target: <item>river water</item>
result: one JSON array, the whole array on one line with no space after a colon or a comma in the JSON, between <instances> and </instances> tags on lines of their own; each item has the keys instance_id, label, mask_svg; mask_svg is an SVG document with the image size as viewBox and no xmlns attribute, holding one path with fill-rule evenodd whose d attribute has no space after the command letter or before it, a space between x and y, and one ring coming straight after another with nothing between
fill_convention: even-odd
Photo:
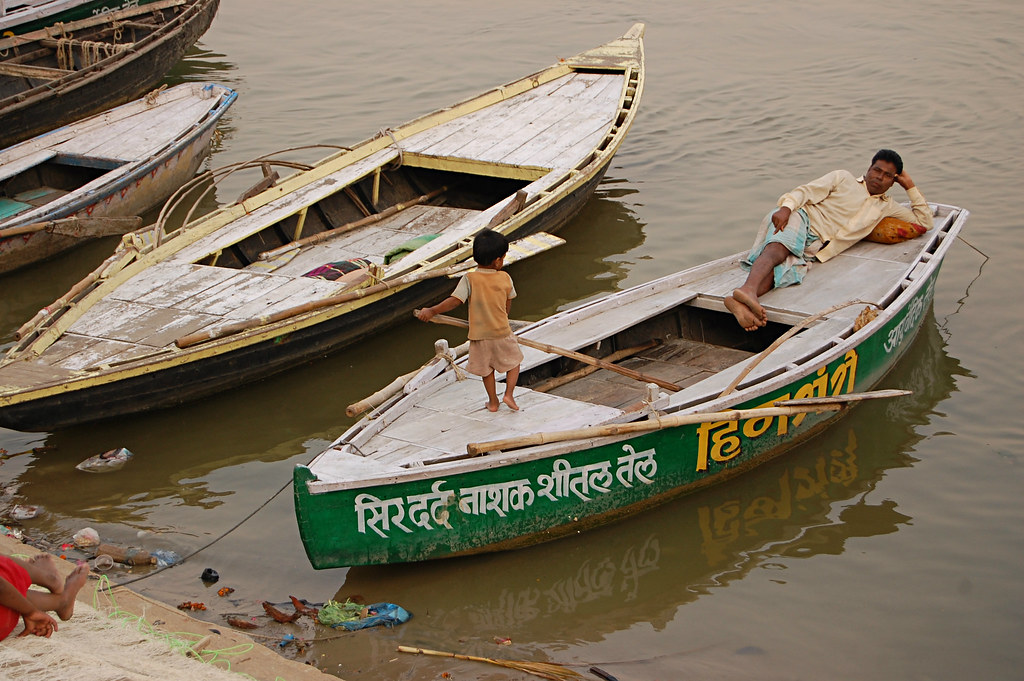
<instances>
[{"instance_id":1,"label":"river water","mask_svg":"<svg viewBox=\"0 0 1024 681\"><path fill-rule=\"evenodd\" d=\"M348 144L621 35L636 20L647 23L648 80L638 119L595 197L564 233L568 245L511 269L519 290L512 316L534 320L583 299L648 280L747 247L760 218L783 191L838 167L862 174L878 147L896 148L928 200L964 206L973 214L940 275L933 311L910 353L885 384L915 390L910 399L861 406L833 429L762 469L632 519L547 545L501 554L422 565L313 571L301 550L290 501L290 474L350 425L343 408L429 358L438 327L411 322L362 344L290 373L173 410L50 433L0 431L2 504L40 504L44 512L19 526L29 536L54 545L89 525L110 542L195 554L182 565L133 583L131 587L166 602L205 601L204 619L224 627L224 614L262 615L259 601L286 602L289 594L316 602L353 595L401 604L415 615L405 626L346 633L264 623L254 633L270 645L287 632L320 640L301 650L291 643L281 651L346 679L531 679L506 667L397 653L398 644L497 658L596 665L621 679L1023 679L1024 474L1020 345L1024 248L1019 200L1024 183L1024 5L1006 0L915 3L647 2L630 11L608 1L485 3L450 0L362 3L223 0L212 28L167 80L215 80L239 90L240 98L222 121L211 168L282 149L320 143ZM108 241L0 282L0 346L23 321L90 270L113 245ZM122 445L136 453L133 462L113 475L86 475L73 467L88 456ZM205 567L215 568L234 593L223 599L198 579ZM226 203L246 186L221 186L216 200ZM139 577L114 570L114 582Z\"/></svg>"}]
</instances>

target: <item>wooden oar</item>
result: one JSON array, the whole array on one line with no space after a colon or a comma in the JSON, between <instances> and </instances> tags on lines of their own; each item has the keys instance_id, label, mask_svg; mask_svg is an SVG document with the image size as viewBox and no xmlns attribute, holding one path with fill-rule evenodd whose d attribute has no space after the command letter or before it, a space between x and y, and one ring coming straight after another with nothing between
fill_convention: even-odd
<instances>
[{"instance_id":1,"label":"wooden oar","mask_svg":"<svg viewBox=\"0 0 1024 681\"><path fill-rule=\"evenodd\" d=\"M672 427L712 422L731 421L841 410L851 402L908 395L912 391L902 390L881 390L863 393L853 393L830 397L779 401L772 407L658 417L654 415L650 420L619 424L609 424L579 429L541 433L501 440L467 444L467 454L476 455L492 451L502 451L558 442L654 431Z\"/></svg>"},{"instance_id":2,"label":"wooden oar","mask_svg":"<svg viewBox=\"0 0 1024 681\"><path fill-rule=\"evenodd\" d=\"M197 344L224 337L262 326L279 322L309 312L353 301L387 290L429 279L450 276L472 269L475 265L471 262L463 262L449 267L415 272L394 279L291 307L276 313L212 328L180 337L173 342L177 347L183 349ZM565 243L565 239L543 232L539 232L509 243L509 255L517 254L517 260L535 255Z\"/></svg>"},{"instance_id":3,"label":"wooden oar","mask_svg":"<svg viewBox=\"0 0 1024 681\"><path fill-rule=\"evenodd\" d=\"M6 238L14 236L45 231L68 236L79 236L93 238L105 236L124 234L138 228L142 225L142 218L136 216L126 217L72 217L33 223L0 229L0 238Z\"/></svg>"},{"instance_id":4,"label":"wooden oar","mask_svg":"<svg viewBox=\"0 0 1024 681\"><path fill-rule=\"evenodd\" d=\"M516 336L518 343L522 345L549 353L564 356L588 364L612 371L636 380L655 384L667 390L675 392L681 390L680 386L667 381L638 372L579 352ZM435 315L430 321L464 328L468 328L468 321L445 315Z\"/></svg>"}]
</instances>

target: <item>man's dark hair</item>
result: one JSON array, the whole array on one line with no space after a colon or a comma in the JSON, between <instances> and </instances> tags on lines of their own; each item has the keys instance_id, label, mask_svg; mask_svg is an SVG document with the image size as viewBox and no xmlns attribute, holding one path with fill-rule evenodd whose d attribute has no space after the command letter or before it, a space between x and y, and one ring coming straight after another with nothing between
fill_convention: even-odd
<instances>
[{"instance_id":1,"label":"man's dark hair","mask_svg":"<svg viewBox=\"0 0 1024 681\"><path fill-rule=\"evenodd\" d=\"M508 239L502 234L490 229L485 229L478 234L474 239L473 246L473 258L478 265L485 266L490 264L499 257L503 257L508 251Z\"/></svg>"},{"instance_id":2,"label":"man's dark hair","mask_svg":"<svg viewBox=\"0 0 1024 681\"><path fill-rule=\"evenodd\" d=\"M874 156L871 162L872 166L876 161L880 160L891 163L895 166L897 175L903 172L903 161L898 153L889 149L880 149Z\"/></svg>"}]
</instances>

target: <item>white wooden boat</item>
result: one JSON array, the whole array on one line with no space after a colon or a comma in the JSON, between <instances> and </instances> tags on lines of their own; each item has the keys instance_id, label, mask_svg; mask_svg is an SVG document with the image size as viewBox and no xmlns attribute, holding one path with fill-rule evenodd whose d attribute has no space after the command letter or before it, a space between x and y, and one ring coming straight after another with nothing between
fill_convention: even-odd
<instances>
[{"instance_id":1,"label":"white wooden boat","mask_svg":"<svg viewBox=\"0 0 1024 681\"><path fill-rule=\"evenodd\" d=\"M207 153L217 122L238 96L232 89L210 83L186 83L151 95L50 132L0 151L0 273L8 272L60 253L93 238L127 232L141 225L141 218L136 221L108 220L121 217L136 216L159 205L193 177Z\"/></svg>"},{"instance_id":2,"label":"white wooden boat","mask_svg":"<svg viewBox=\"0 0 1024 681\"><path fill-rule=\"evenodd\" d=\"M514 239L557 230L580 210L596 188L634 120L643 89L643 24L636 24L621 38L373 137L171 233L127 238L108 261L18 330L16 341L0 364L0 426L22 430L41 430L172 405L260 378L313 359L410 317L413 309L451 290L446 274L471 258L473 235L490 227ZM352 278L334 280L307 275L328 264L368 264ZM412 251L396 261L387 255L404 247Z\"/></svg>"},{"instance_id":3,"label":"white wooden boat","mask_svg":"<svg viewBox=\"0 0 1024 681\"><path fill-rule=\"evenodd\" d=\"M460 370L465 361L433 361L307 465L294 469L294 493L298 528L311 564L317 568L416 561L507 549L550 540L639 511L683 493L724 480L772 457L830 424L848 404L876 386L908 348L932 302L939 268L969 214L958 207L937 205L934 229L919 238L891 245L864 241L812 269L803 285L773 290L761 298L770 323L755 332L743 332L723 302L745 279L739 253L589 302L517 330L525 354L515 398L522 411L488 412L481 380ZM604 360L604 367L592 372L595 357ZM437 355L453 354L443 345Z\"/></svg>"}]
</instances>

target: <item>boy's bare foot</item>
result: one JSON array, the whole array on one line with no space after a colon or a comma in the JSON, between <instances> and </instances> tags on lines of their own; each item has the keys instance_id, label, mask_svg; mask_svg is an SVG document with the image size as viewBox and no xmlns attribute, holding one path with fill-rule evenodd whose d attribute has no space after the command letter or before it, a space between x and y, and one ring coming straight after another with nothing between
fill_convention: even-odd
<instances>
[{"instance_id":1,"label":"boy's bare foot","mask_svg":"<svg viewBox=\"0 0 1024 681\"><path fill-rule=\"evenodd\" d=\"M733 291L733 297L739 302L749 308L757 319L759 326L765 326L767 322L767 313L760 303L756 295L752 295L742 288L738 288Z\"/></svg>"},{"instance_id":2,"label":"boy's bare foot","mask_svg":"<svg viewBox=\"0 0 1024 681\"><path fill-rule=\"evenodd\" d=\"M514 411L519 411L519 408L512 395L505 395L502 400L508 407Z\"/></svg>"},{"instance_id":3,"label":"boy's bare foot","mask_svg":"<svg viewBox=\"0 0 1024 681\"><path fill-rule=\"evenodd\" d=\"M487 410L491 412L497 412L499 408L499 404L496 399L495 401L487 401L486 406Z\"/></svg>"},{"instance_id":4,"label":"boy's bare foot","mask_svg":"<svg viewBox=\"0 0 1024 681\"><path fill-rule=\"evenodd\" d=\"M56 613L60 619L66 621L72 617L76 598L78 593L86 583L88 578L88 567L86 563L81 563L71 572L65 581L60 604L55 610Z\"/></svg>"},{"instance_id":5,"label":"boy's bare foot","mask_svg":"<svg viewBox=\"0 0 1024 681\"><path fill-rule=\"evenodd\" d=\"M741 327L747 331L754 331L761 327L759 321L751 309L732 296L727 296L724 301L726 307L734 316Z\"/></svg>"},{"instance_id":6,"label":"boy's bare foot","mask_svg":"<svg viewBox=\"0 0 1024 681\"><path fill-rule=\"evenodd\" d=\"M27 568L34 584L41 586L47 589L52 593L59 594L63 591L65 586L52 555L48 553L41 553L29 558L26 562L28 563Z\"/></svg>"}]
</instances>

